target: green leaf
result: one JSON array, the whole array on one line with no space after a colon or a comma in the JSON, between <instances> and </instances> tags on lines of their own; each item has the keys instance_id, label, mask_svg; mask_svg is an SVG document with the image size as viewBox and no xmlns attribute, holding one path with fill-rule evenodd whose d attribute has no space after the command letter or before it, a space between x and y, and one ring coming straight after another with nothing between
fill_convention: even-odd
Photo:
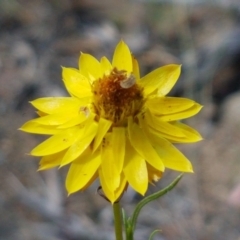
<instances>
[{"instance_id":1,"label":"green leaf","mask_svg":"<svg viewBox=\"0 0 240 240\"><path fill-rule=\"evenodd\" d=\"M149 239L149 240L153 240L154 235L158 232L161 232L161 230L157 230L159 229L155 230L150 234Z\"/></svg>"},{"instance_id":2,"label":"green leaf","mask_svg":"<svg viewBox=\"0 0 240 240\"><path fill-rule=\"evenodd\" d=\"M150 202L154 200L159 198L167 193L175 187L182 177L183 175L183 173L182 173L170 184L165 188L159 191L148 196L139 202L136 207L134 211L131 220L131 224L130 222L132 232L134 232L137 220L138 217L140 212L145 205Z\"/></svg>"}]
</instances>

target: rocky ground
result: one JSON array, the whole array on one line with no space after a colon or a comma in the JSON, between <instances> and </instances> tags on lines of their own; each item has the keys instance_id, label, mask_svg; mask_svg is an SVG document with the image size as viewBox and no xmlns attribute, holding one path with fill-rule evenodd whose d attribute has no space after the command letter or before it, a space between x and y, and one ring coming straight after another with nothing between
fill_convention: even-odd
<instances>
[{"instance_id":1,"label":"rocky ground","mask_svg":"<svg viewBox=\"0 0 240 240\"><path fill-rule=\"evenodd\" d=\"M203 142L178 147L193 161L195 173L185 175L175 190L144 208L140 216L136 234L136 240L146 240L153 229L162 229L153 239L160 240L213 240L240 239L240 88L240 34L239 21L240 7L238 1L191 1L169 1L129 1L59 0L33 0L0 0L0 217L0 240L74 240L85 239L114 240L111 206L103 199L96 194L97 183L83 193L78 193L68 197L64 188L64 180L67 168L37 173L38 160L24 154L44 138L26 134L16 130L26 121L36 115L27 101L44 96L66 96L61 79L61 66L76 67L80 51L90 53L99 58L104 55L110 58L116 44L120 39L124 39L140 62L142 75L159 66L170 63L181 63L183 67L182 76L171 95L190 97L204 105L202 113L187 122L199 130L205 138ZM129 189L122 203L129 213L140 198ZM163 179L154 187L150 188L148 194L164 187L173 180L177 173L167 171Z\"/></svg>"}]
</instances>

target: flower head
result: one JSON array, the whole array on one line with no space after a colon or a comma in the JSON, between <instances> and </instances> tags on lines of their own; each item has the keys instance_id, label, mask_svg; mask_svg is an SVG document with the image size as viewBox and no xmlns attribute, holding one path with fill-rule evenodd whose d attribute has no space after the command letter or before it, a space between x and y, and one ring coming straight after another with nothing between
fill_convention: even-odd
<instances>
[{"instance_id":1,"label":"flower head","mask_svg":"<svg viewBox=\"0 0 240 240\"><path fill-rule=\"evenodd\" d=\"M161 67L141 78L137 60L132 56L128 46L121 40L115 50L111 64L105 56L99 61L89 54L81 54L79 61L79 69L63 68L62 73L64 83L70 95L69 97L53 97L41 98L30 102L38 111L39 117L25 123L20 129L26 132L38 134L53 135L32 150L30 155L42 157L40 163L40 170L71 164L66 181L66 187L69 194L86 188L98 177L104 193L111 202L115 202L121 195L128 185L141 194L145 194L149 184L160 179L162 174L166 168L184 172L192 172L192 164L172 143L186 143L200 141L201 137L198 132L179 121L197 114L202 106L191 100L183 98L165 97L175 84L180 74L180 66L174 64Z\"/></svg>"}]
</instances>

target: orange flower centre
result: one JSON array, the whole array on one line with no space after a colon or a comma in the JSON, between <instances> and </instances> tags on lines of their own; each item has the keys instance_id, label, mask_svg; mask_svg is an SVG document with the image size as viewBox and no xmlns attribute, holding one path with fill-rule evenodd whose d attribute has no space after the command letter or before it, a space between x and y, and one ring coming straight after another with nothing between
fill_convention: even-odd
<instances>
[{"instance_id":1,"label":"orange flower centre","mask_svg":"<svg viewBox=\"0 0 240 240\"><path fill-rule=\"evenodd\" d=\"M129 74L125 71L120 71L115 68L110 74L99 79L94 82L92 87L93 95L93 104L95 111L98 116L112 121L115 126L123 125L127 121L127 117L134 116L140 112L142 108L144 103L143 99L143 88L139 86L136 82L134 75Z\"/></svg>"}]
</instances>

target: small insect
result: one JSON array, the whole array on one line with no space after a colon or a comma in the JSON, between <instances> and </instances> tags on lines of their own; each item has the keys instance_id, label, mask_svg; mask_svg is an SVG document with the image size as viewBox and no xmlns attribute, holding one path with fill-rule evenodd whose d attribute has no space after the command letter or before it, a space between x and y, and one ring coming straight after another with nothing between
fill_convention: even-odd
<instances>
[{"instance_id":1,"label":"small insect","mask_svg":"<svg viewBox=\"0 0 240 240\"><path fill-rule=\"evenodd\" d=\"M136 81L135 76L131 74L128 78L120 82L120 86L123 88L127 89L133 86L134 85Z\"/></svg>"},{"instance_id":2,"label":"small insect","mask_svg":"<svg viewBox=\"0 0 240 240\"><path fill-rule=\"evenodd\" d=\"M85 107L81 107L80 110L87 118L90 114L89 108L84 106Z\"/></svg>"}]
</instances>

